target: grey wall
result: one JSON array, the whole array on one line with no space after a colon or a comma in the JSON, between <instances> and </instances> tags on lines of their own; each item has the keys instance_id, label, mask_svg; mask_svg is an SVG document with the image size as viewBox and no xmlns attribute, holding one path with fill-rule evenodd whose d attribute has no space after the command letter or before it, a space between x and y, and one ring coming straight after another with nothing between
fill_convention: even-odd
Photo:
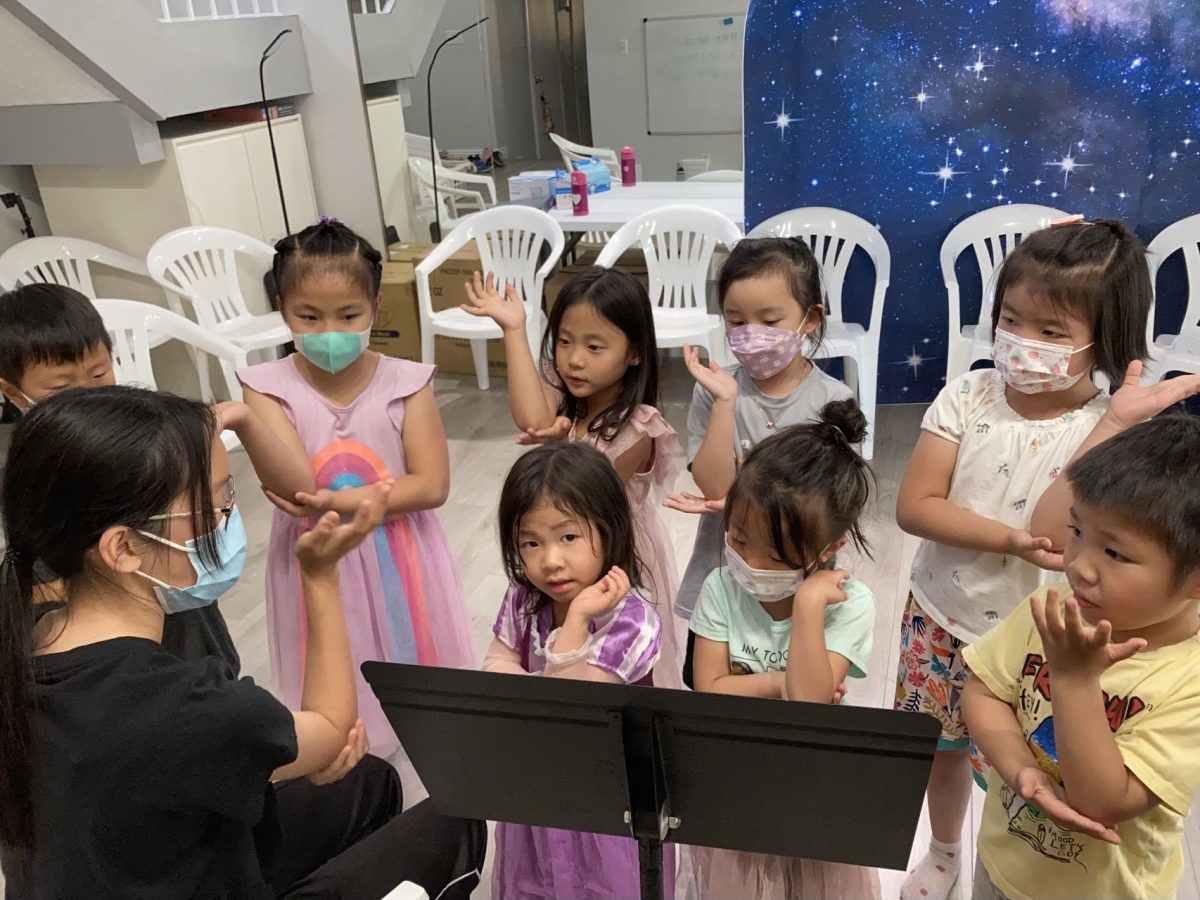
<instances>
[{"instance_id":1,"label":"grey wall","mask_svg":"<svg viewBox=\"0 0 1200 900\"><path fill-rule=\"evenodd\" d=\"M728 134L696 135L647 135L647 109L643 18L650 17L744 12L748 5L746 0L592 0L586 4L586 32L593 139L596 146L618 148L627 144L634 146L645 178L656 180L673 179L677 160L709 155L711 168L742 169L742 135ZM619 50L621 40L628 40L628 55L622 55Z\"/></svg>"},{"instance_id":2,"label":"grey wall","mask_svg":"<svg viewBox=\"0 0 1200 900\"><path fill-rule=\"evenodd\" d=\"M434 128L439 149L476 148L500 145L496 128L486 30L494 24L489 21L480 28L463 35L459 44L448 44L440 53L434 74L433 95L435 117ZM422 134L427 132L426 82L430 60L437 45L452 33L489 14L484 0L448 0L434 30L417 74L411 85L412 104L406 111L406 128ZM515 3L519 0L500 0L505 3Z\"/></svg>"},{"instance_id":3,"label":"grey wall","mask_svg":"<svg viewBox=\"0 0 1200 900\"><path fill-rule=\"evenodd\" d=\"M298 20L284 16L236 20L162 23L160 0L104 0L100 2L68 2L64 0L0 0L0 4L114 95L148 119L161 119L219 107L252 103L259 97L258 64L262 51L279 30L288 27L298 30ZM299 39L284 42L270 60L269 95L283 98L308 93L310 86L303 44Z\"/></svg>"},{"instance_id":4,"label":"grey wall","mask_svg":"<svg viewBox=\"0 0 1200 900\"><path fill-rule=\"evenodd\" d=\"M1 5L0 8L0 106L113 101L113 93L68 59L37 33Z\"/></svg>"},{"instance_id":5,"label":"grey wall","mask_svg":"<svg viewBox=\"0 0 1200 900\"><path fill-rule=\"evenodd\" d=\"M0 165L0 193L15 191L22 196L33 223L36 234L40 236L48 235L50 231L45 212L41 204L41 199L31 166ZM20 231L22 223L18 209L7 210L0 206L0 253L25 238Z\"/></svg>"},{"instance_id":6,"label":"grey wall","mask_svg":"<svg viewBox=\"0 0 1200 900\"><path fill-rule=\"evenodd\" d=\"M395 0L391 14L354 14L360 65L364 84L411 78L415 76L446 0ZM352 2L351 9L357 9L357 4Z\"/></svg>"},{"instance_id":7,"label":"grey wall","mask_svg":"<svg viewBox=\"0 0 1200 900\"><path fill-rule=\"evenodd\" d=\"M163 154L157 123L145 119L120 101L93 103L65 103L46 105L0 107L0 163L12 164L105 165L134 165L162 160Z\"/></svg>"},{"instance_id":8,"label":"grey wall","mask_svg":"<svg viewBox=\"0 0 1200 900\"><path fill-rule=\"evenodd\" d=\"M384 245L383 219L356 47L353 17L347 4L324 0L280 0L280 10L297 16L313 92L297 99L297 108L303 120L317 202L321 214L336 216L381 249ZM293 231L312 223L291 222ZM285 43L300 44L288 38Z\"/></svg>"},{"instance_id":9,"label":"grey wall","mask_svg":"<svg viewBox=\"0 0 1200 900\"><path fill-rule=\"evenodd\" d=\"M497 144L507 147L509 156L514 159L536 159L537 155L534 134L534 112L530 90L529 57L525 4L520 0L488 0L488 12L493 18L489 24L495 47L491 53L494 104L496 108Z\"/></svg>"}]
</instances>

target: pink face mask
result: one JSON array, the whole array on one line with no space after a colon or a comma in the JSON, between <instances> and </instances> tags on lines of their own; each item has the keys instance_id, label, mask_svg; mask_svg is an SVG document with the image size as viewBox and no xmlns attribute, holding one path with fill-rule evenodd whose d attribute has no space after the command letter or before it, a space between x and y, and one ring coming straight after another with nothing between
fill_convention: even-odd
<instances>
[{"instance_id":1,"label":"pink face mask","mask_svg":"<svg viewBox=\"0 0 1200 900\"><path fill-rule=\"evenodd\" d=\"M753 381L760 381L769 379L787 367L801 352L805 337L801 330L804 324L803 320L799 329L792 331L761 325L744 325L728 330L726 334L731 351Z\"/></svg>"},{"instance_id":2,"label":"pink face mask","mask_svg":"<svg viewBox=\"0 0 1200 900\"><path fill-rule=\"evenodd\" d=\"M995 332L993 348L993 359L995 366L1005 383L1022 393L1031 394L1066 390L1073 386L1086 374L1086 370L1073 375L1067 373L1073 355L1092 347L1092 343L1078 348L1023 338L998 328Z\"/></svg>"}]
</instances>

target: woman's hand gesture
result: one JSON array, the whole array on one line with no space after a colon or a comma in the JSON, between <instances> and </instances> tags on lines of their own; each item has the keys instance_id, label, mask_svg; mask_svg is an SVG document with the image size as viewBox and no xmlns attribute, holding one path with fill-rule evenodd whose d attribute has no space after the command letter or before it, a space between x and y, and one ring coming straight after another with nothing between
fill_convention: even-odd
<instances>
[{"instance_id":1,"label":"woman's hand gesture","mask_svg":"<svg viewBox=\"0 0 1200 900\"><path fill-rule=\"evenodd\" d=\"M304 533L296 542L295 552L303 573L310 575L327 575L336 572L337 562L358 545L384 521L387 498L392 482L384 481L374 485L370 494L357 508L353 520L342 526L338 513L331 511L325 512L310 530Z\"/></svg>"},{"instance_id":2,"label":"woman's hand gesture","mask_svg":"<svg viewBox=\"0 0 1200 900\"><path fill-rule=\"evenodd\" d=\"M526 318L525 309L515 285L510 282L506 287L503 297L496 284L496 279L494 273L488 273L485 281L477 270L473 277L473 281L465 284L465 288L468 302L460 305L460 309L473 316L490 318L506 332L519 331L524 330Z\"/></svg>"}]
</instances>

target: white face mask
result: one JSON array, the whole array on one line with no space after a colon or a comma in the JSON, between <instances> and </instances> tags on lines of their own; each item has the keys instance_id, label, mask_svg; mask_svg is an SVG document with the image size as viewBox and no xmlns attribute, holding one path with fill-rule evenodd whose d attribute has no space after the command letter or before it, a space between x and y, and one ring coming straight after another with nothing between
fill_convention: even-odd
<instances>
[{"instance_id":1,"label":"white face mask","mask_svg":"<svg viewBox=\"0 0 1200 900\"><path fill-rule=\"evenodd\" d=\"M1093 343L1077 348L1018 337L1001 329L996 329L993 347L993 359L995 367L1007 385L1025 394L1033 394L1066 390L1073 386L1086 374L1086 370L1073 375L1067 373L1072 356L1092 347Z\"/></svg>"},{"instance_id":2,"label":"white face mask","mask_svg":"<svg viewBox=\"0 0 1200 900\"><path fill-rule=\"evenodd\" d=\"M772 601L785 599L795 593L808 574L805 570L766 570L752 568L726 541L725 550L730 573L739 586L760 601Z\"/></svg>"}]
</instances>

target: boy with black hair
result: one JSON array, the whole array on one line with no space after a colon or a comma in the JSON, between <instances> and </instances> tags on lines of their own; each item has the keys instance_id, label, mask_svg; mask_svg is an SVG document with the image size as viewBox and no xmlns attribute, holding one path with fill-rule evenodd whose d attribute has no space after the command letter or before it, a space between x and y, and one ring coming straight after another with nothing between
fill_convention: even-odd
<instances>
[{"instance_id":1,"label":"boy with black hair","mask_svg":"<svg viewBox=\"0 0 1200 900\"><path fill-rule=\"evenodd\" d=\"M56 284L34 283L0 294L0 393L22 413L50 397L69 388L106 386L116 384L111 352L111 338L96 308L86 296L71 288ZM240 659L224 618L216 605L169 615L165 618L162 646L182 659L195 659L213 655L227 663L235 677L240 672ZM63 583L41 563L36 563L34 573L39 585L37 599L50 603L62 598Z\"/></svg>"},{"instance_id":2,"label":"boy with black hair","mask_svg":"<svg viewBox=\"0 0 1200 900\"><path fill-rule=\"evenodd\" d=\"M38 283L23 286L0 296L0 392L19 410L24 411L53 394L71 387L114 385L115 381L111 356L111 339L98 312L85 295L63 285Z\"/></svg>"},{"instance_id":3,"label":"boy with black hair","mask_svg":"<svg viewBox=\"0 0 1200 900\"><path fill-rule=\"evenodd\" d=\"M1171 414L1139 424L1089 450L1067 469L1074 502L1064 560L1068 584L1039 589L1002 623L965 651L971 674L964 697L966 721L974 739L993 767L979 837L974 893L975 898L1157 898L1173 896L1183 871L1182 826L1200 782L1200 493L1200 420Z\"/></svg>"}]
</instances>

